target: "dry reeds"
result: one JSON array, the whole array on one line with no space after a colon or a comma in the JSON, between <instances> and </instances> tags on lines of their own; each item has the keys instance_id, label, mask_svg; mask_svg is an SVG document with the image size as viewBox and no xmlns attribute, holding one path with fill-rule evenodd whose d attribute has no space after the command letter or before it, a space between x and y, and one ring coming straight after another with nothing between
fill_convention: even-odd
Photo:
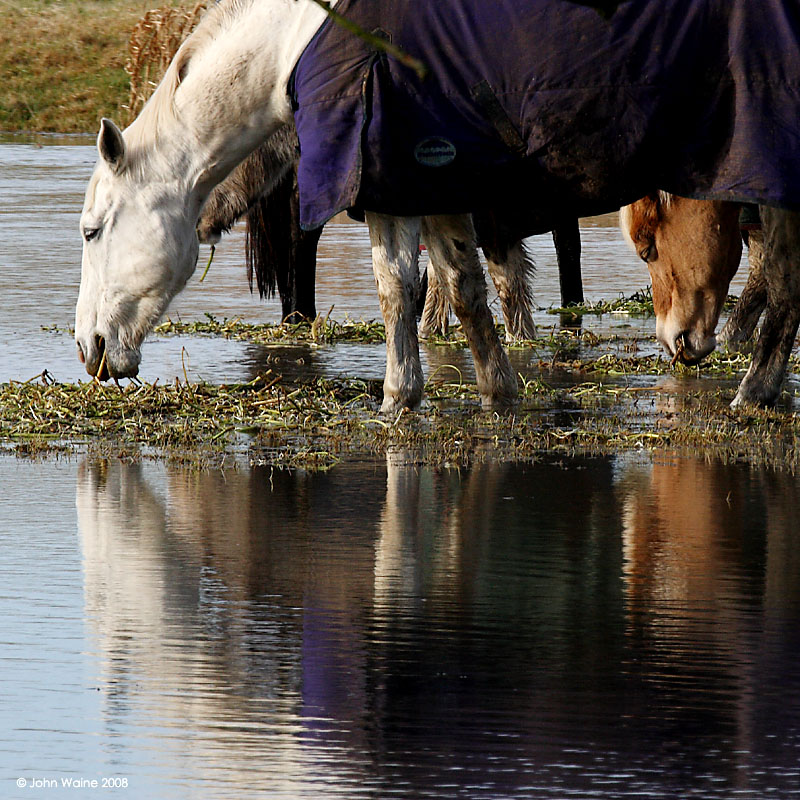
<instances>
[{"instance_id":1,"label":"dry reeds","mask_svg":"<svg viewBox=\"0 0 800 800\"><path fill-rule=\"evenodd\" d=\"M130 36L128 48L129 55L124 69L130 78L130 93L127 107L130 121L135 118L152 93L184 39L192 32L207 9L208 0L201 0L190 9L167 6L149 10L135 26Z\"/></svg>"}]
</instances>

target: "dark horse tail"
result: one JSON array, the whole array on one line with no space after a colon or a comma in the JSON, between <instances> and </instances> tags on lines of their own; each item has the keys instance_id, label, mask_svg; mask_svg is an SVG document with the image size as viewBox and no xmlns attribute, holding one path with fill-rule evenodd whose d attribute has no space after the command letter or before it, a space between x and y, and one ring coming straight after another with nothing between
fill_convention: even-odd
<instances>
[{"instance_id":1,"label":"dark horse tail","mask_svg":"<svg viewBox=\"0 0 800 800\"><path fill-rule=\"evenodd\" d=\"M249 283L252 291L254 277L261 298L274 295L277 288L282 304L283 321L313 320L316 316L315 295L315 282L317 247L322 230L303 231L299 223L299 203L296 182L296 171L293 167L267 196L259 198L246 213L246 259Z\"/></svg>"}]
</instances>

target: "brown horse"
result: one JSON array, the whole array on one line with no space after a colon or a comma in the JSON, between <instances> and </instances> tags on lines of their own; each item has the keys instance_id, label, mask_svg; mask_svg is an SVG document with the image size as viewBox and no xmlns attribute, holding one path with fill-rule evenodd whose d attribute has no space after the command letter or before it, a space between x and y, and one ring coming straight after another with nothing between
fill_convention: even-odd
<instances>
[{"instance_id":1,"label":"brown horse","mask_svg":"<svg viewBox=\"0 0 800 800\"><path fill-rule=\"evenodd\" d=\"M766 303L766 284L763 271L763 235L760 229L740 231L740 204L730 202L688 199L660 192L651 194L622 209L619 221L624 235L648 267L652 278L658 337L670 354L680 353L683 361L694 364L712 350L718 341L733 345L751 338ZM750 268L747 284L738 303L718 337L714 333L731 280L740 263L743 237L748 245Z\"/></svg>"}]
</instances>

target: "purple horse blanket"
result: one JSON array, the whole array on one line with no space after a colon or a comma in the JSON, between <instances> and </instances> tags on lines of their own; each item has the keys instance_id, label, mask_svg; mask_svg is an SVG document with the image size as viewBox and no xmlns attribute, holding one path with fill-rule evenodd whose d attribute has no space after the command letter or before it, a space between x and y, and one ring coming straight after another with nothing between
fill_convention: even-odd
<instances>
[{"instance_id":1,"label":"purple horse blanket","mask_svg":"<svg viewBox=\"0 0 800 800\"><path fill-rule=\"evenodd\" d=\"M409 52L428 68L425 78L328 20L298 60L290 87L301 149L298 177L303 228L315 228L343 209L366 209L400 216L510 209L583 215L613 210L657 188L684 195L800 208L800 2L792 0L624 0L607 20L591 8L558 0L341 0L336 10Z\"/></svg>"}]
</instances>

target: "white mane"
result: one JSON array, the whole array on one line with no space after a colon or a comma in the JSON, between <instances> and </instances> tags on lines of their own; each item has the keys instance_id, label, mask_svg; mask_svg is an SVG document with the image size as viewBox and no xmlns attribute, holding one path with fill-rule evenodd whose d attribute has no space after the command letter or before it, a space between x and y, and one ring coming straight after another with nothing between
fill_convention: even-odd
<instances>
[{"instance_id":1,"label":"white mane","mask_svg":"<svg viewBox=\"0 0 800 800\"><path fill-rule=\"evenodd\" d=\"M197 27L183 43L173 58L158 86L138 116L124 132L128 154L127 169L134 171L139 171L143 158L149 157L152 144L157 144L159 132L165 130L168 124L176 119L175 95L187 73L191 60L225 34L242 15L253 6L255 0L223 0L210 8L203 17Z\"/></svg>"}]
</instances>

